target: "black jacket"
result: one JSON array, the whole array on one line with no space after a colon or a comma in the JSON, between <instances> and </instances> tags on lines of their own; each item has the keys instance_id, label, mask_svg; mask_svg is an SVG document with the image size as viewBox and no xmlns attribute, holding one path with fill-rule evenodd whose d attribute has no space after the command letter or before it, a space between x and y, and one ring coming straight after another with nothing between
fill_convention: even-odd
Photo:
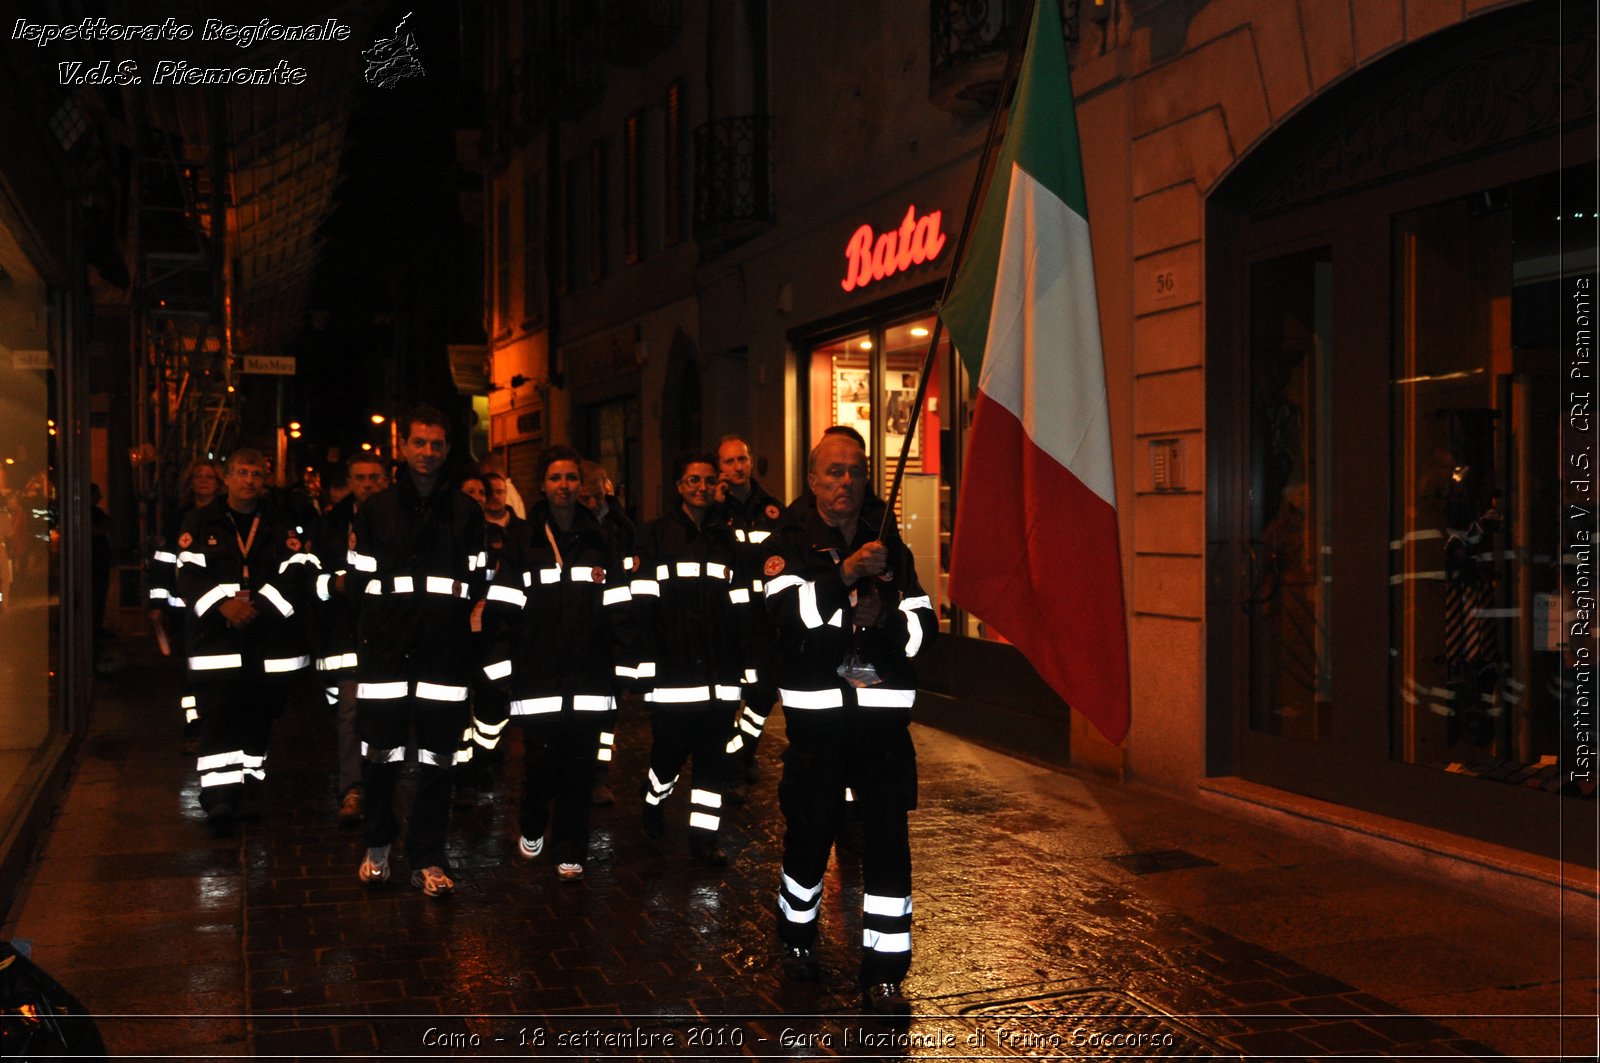
<instances>
[{"instance_id":1,"label":"black jacket","mask_svg":"<svg viewBox=\"0 0 1600 1063\"><path fill-rule=\"evenodd\" d=\"M282 680L311 664L302 635L301 620L318 567L302 531L281 512L264 501L252 515L234 514L223 499L186 515L177 542L177 590L187 609L186 635L191 679L196 682L225 681L246 677ZM258 618L243 628L231 628L221 613L220 604L242 590L248 590Z\"/></svg>"},{"instance_id":2,"label":"black jacket","mask_svg":"<svg viewBox=\"0 0 1600 1063\"><path fill-rule=\"evenodd\" d=\"M494 583L489 589L483 616L484 675L509 687L512 716L535 716L564 711L605 712L614 710L619 661L631 672L627 649L630 596L620 554L613 554L601 526L587 508L576 507L572 530L563 532L551 516L548 504L541 501L530 510L527 520L514 523Z\"/></svg>"},{"instance_id":3,"label":"black jacket","mask_svg":"<svg viewBox=\"0 0 1600 1063\"><path fill-rule=\"evenodd\" d=\"M357 645L354 614L348 594L339 594L336 584L340 575L348 576L348 548L356 508L354 495L347 495L322 516L312 535L312 549L319 559L321 570L314 583L314 601L310 610L311 620L309 632L314 657L318 671L346 671L355 667L357 662Z\"/></svg>"},{"instance_id":4,"label":"black jacket","mask_svg":"<svg viewBox=\"0 0 1600 1063\"><path fill-rule=\"evenodd\" d=\"M637 542L638 570L631 585L640 631L641 682L647 687L646 700L660 706L716 700L738 703L741 683L754 675L749 631L753 605L749 588L737 579L741 561L732 528L713 510L698 528L680 506L644 527Z\"/></svg>"},{"instance_id":5,"label":"black jacket","mask_svg":"<svg viewBox=\"0 0 1600 1063\"><path fill-rule=\"evenodd\" d=\"M420 495L410 471L402 471L395 484L373 496L355 514L348 543L346 589L356 613L360 675L366 682L421 681L465 687L473 671L469 623L474 602L482 597L487 583L484 524L481 508L470 498L440 482L426 499Z\"/></svg>"},{"instance_id":6,"label":"black jacket","mask_svg":"<svg viewBox=\"0 0 1600 1063\"><path fill-rule=\"evenodd\" d=\"M917 579L911 553L892 525L883 535L889 563L885 573L875 580L860 580L853 589L843 582L841 562L877 536L883 506L864 506L853 539L847 543L839 530L824 523L812 498L804 497L786 511L784 525L771 539L763 571L766 608L780 630L776 679L789 728L806 727L811 719L859 710L883 719L909 719L917 682L910 660L926 650L938 630L930 600ZM875 668L881 682L857 688L837 672L853 651ZM858 599L868 592L883 598L880 623L855 635L852 628Z\"/></svg>"}]
</instances>

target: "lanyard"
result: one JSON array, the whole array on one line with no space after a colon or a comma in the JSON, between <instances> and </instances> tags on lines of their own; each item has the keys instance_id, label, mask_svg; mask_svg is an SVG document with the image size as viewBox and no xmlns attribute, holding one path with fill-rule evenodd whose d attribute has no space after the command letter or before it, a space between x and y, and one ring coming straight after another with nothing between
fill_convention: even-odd
<instances>
[{"instance_id":1,"label":"lanyard","mask_svg":"<svg viewBox=\"0 0 1600 1063\"><path fill-rule=\"evenodd\" d=\"M252 519L248 537L240 537L237 520L230 518L234 526L236 540L241 550L242 562L242 582L248 584L249 576L249 567L248 560L259 525L260 517L257 513Z\"/></svg>"},{"instance_id":2,"label":"lanyard","mask_svg":"<svg viewBox=\"0 0 1600 1063\"><path fill-rule=\"evenodd\" d=\"M564 567L562 557L555 537L547 520L544 524L545 534L553 552L558 570Z\"/></svg>"}]
</instances>

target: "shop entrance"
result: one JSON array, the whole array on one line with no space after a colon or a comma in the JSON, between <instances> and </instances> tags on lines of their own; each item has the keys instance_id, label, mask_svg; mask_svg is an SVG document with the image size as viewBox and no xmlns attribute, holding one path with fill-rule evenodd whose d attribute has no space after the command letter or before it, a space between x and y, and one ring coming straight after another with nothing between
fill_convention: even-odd
<instances>
[{"instance_id":1,"label":"shop entrance","mask_svg":"<svg viewBox=\"0 0 1600 1063\"><path fill-rule=\"evenodd\" d=\"M1211 203L1213 302L1208 401L1211 507L1208 767L1280 788L1592 866L1594 784L1574 777L1565 726L1574 644L1560 629L1563 554L1560 372L1574 354L1562 317L1564 292L1596 281L1594 144L1553 122L1440 158L1419 158L1414 144L1391 155L1411 166L1297 200L1283 191L1325 162L1331 101L1320 136L1302 139L1267 166L1243 168ZM1426 74L1377 85L1378 109L1346 110L1334 142L1382 134L1385 109L1430 106L1426 87L1467 63L1525 64L1559 40L1552 26L1530 26L1520 43L1483 28L1439 47ZM1588 815L1562 815L1568 801Z\"/></svg>"}]
</instances>

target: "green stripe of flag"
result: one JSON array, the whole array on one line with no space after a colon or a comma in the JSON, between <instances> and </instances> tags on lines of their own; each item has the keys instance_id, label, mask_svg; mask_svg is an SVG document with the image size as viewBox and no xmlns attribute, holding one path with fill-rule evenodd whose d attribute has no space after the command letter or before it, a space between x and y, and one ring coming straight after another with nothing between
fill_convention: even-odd
<instances>
[{"instance_id":1,"label":"green stripe of flag","mask_svg":"<svg viewBox=\"0 0 1600 1063\"><path fill-rule=\"evenodd\" d=\"M1088 217L1070 79L1056 0L1036 0L1029 41L1002 145L974 232L970 235L967 255L941 314L975 387L983 360L1003 234L1013 163L1021 167L1084 219Z\"/></svg>"}]
</instances>

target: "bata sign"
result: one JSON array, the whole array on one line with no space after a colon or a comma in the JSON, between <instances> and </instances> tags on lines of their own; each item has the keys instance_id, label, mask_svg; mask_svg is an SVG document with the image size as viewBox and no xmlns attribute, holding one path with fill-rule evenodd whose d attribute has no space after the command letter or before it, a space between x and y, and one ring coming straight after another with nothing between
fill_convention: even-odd
<instances>
[{"instance_id":1,"label":"bata sign","mask_svg":"<svg viewBox=\"0 0 1600 1063\"><path fill-rule=\"evenodd\" d=\"M909 206L898 229L876 234L870 225L863 224L854 232L846 247L847 271L841 284L844 291L851 291L936 258L945 246L946 236L941 230L942 211L933 211L918 217L914 206Z\"/></svg>"}]
</instances>

